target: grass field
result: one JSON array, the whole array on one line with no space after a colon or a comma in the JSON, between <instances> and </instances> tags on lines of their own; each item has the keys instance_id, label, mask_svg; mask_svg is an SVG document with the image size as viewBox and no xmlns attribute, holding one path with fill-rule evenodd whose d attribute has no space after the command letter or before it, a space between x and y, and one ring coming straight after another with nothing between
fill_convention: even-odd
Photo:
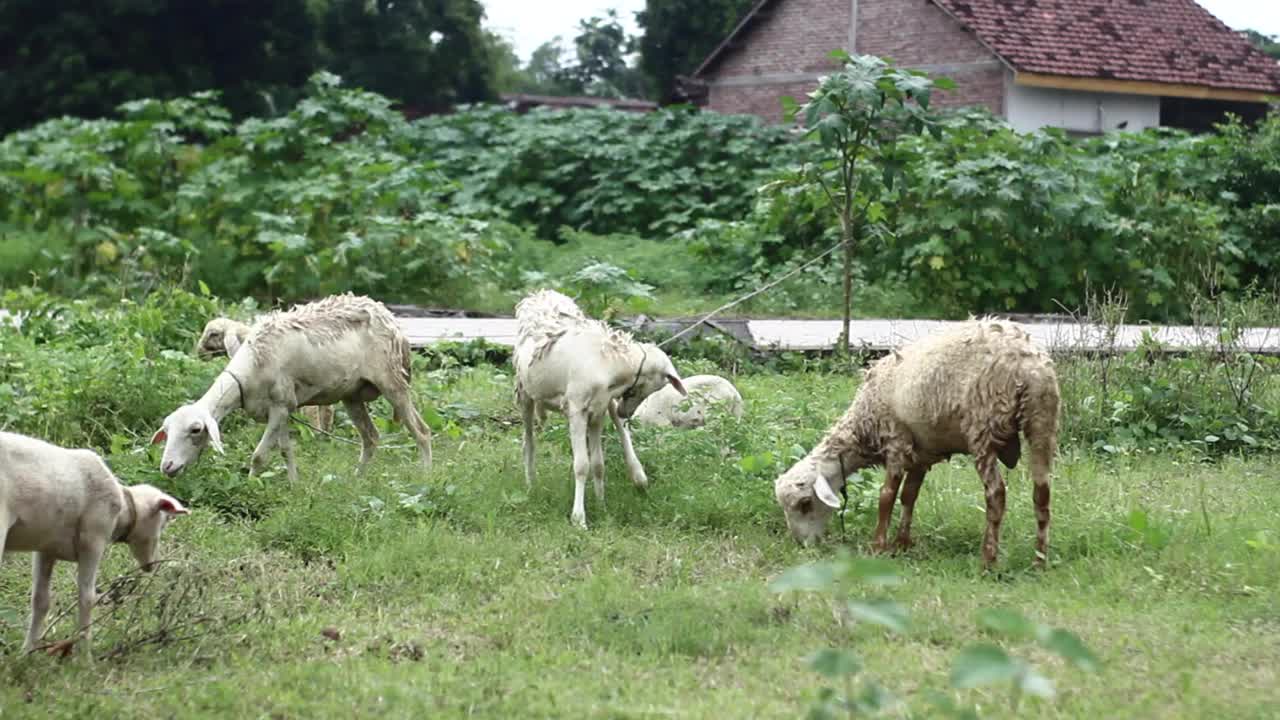
<instances>
[{"instance_id":1,"label":"grass field","mask_svg":"<svg viewBox=\"0 0 1280 720\"><path fill-rule=\"evenodd\" d=\"M365 478L354 477L357 448L315 436L300 440L301 482L289 487L279 462L270 476L246 480L240 472L262 427L245 422L227 424L225 458L211 454L173 483L161 484L156 449L123 449L109 460L126 482L153 482L171 488L195 510L167 531L160 553L169 559L137 604L103 616L93 645L100 656L174 617L211 617L198 640L149 642L93 665L19 654L30 581L27 557L10 555L0 569L0 717L335 717L796 717L805 713L821 682L804 658L821 647L855 648L875 679L906 701L898 716L930 717L925 691L938 689L979 707L983 717L1266 718L1280 716L1280 457L1236 458L1210 465L1174 456L1101 459L1064 447L1055 474L1050 570L1031 571L1034 524L1029 480L1020 466L1011 476L999 573L981 574L982 499L978 480L964 458L934 469L920 494L912 550L893 559L905 581L888 590L914 618L905 638L871 626L837 625L829 601L817 595L773 595L767 582L792 566L832 555L834 543L805 551L791 542L772 496L772 479L844 410L856 385L854 378L827 374L752 374L737 378L749 415L695 431L635 430L637 449L652 481L646 494L628 483L614 432L606 430L607 509L587 494L588 532L569 524L572 484L565 423L556 415L539 436L539 482L526 494L509 375L484 365L419 376L417 390L438 407L448 427L435 435L436 467L424 477L411 449L382 450ZM1078 634L1104 663L1100 673L1086 674L1025 643L1006 647L1038 663L1059 689L1055 702L1028 700L1012 712L1007 688L948 691L948 674L959 649L982 638L974 614L988 607L1008 607ZM868 499L876 487L857 487L844 540L863 554L874 523ZM73 572L60 563L54 582L55 615L74 600ZM127 551L116 546L103 567L101 588L132 568ZM48 636L60 639L73 630L65 619ZM408 445L393 427L384 444Z\"/></svg>"}]
</instances>

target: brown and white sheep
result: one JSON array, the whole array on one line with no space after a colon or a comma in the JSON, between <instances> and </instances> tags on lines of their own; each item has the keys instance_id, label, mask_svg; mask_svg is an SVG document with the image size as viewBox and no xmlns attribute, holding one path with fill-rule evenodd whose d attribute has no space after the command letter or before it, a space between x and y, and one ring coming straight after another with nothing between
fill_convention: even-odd
<instances>
[{"instance_id":1,"label":"brown and white sheep","mask_svg":"<svg viewBox=\"0 0 1280 720\"><path fill-rule=\"evenodd\" d=\"M839 502L836 492L854 470L882 464L887 474L880 493L878 521L873 538L873 548L883 552L893 506L902 485L902 511L896 545L909 547L912 510L925 475L931 466L959 452L972 455L985 488L987 525L982 548L984 567L989 568L997 559L1000 527L1005 509L1005 484L996 465L997 459L1013 469L1021 454L1020 431L1029 446L1037 521L1036 564L1041 566L1046 559L1050 513L1050 470L1057 443L1060 396L1053 361L1015 324L986 318L966 323L955 330L923 338L877 361L869 370L849 409L813 450L776 480L774 493L794 537L806 545L820 537Z\"/></svg>"}]
</instances>

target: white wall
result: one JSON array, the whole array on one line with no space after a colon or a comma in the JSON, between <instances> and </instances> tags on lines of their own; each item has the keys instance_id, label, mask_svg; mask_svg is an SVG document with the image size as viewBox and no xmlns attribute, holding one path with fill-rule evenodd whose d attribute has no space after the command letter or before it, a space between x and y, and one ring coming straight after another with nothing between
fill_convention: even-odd
<instances>
[{"instance_id":1,"label":"white wall","mask_svg":"<svg viewBox=\"0 0 1280 720\"><path fill-rule=\"evenodd\" d=\"M1127 121L1124 131L1136 131L1159 125L1160 97L1150 96L1076 91L1018 85L1013 82L1012 73L1006 72L1006 118L1019 131L1033 131L1046 125L1081 132L1099 133L1117 129L1119 124Z\"/></svg>"}]
</instances>

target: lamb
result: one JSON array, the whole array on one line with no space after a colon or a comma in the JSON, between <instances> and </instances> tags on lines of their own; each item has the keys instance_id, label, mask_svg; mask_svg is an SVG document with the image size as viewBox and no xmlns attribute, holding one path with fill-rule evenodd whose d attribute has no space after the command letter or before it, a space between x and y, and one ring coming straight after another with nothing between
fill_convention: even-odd
<instances>
[{"instance_id":1,"label":"lamb","mask_svg":"<svg viewBox=\"0 0 1280 720\"><path fill-rule=\"evenodd\" d=\"M268 425L252 456L250 472L260 469L273 445L281 448L291 483L298 478L287 420L299 406L343 403L362 440L359 472L364 472L376 449L378 435L365 404L384 394L394 407L396 421L404 425L414 437L425 469L431 466L431 432L411 401L410 345L391 313L378 301L346 293L261 317L225 368L201 398L174 411L164 421L151 442L165 444L160 470L167 476L175 476L198 459L208 445L223 454L219 422L238 408Z\"/></svg>"},{"instance_id":2,"label":"lamb","mask_svg":"<svg viewBox=\"0 0 1280 720\"><path fill-rule=\"evenodd\" d=\"M683 384L689 394L687 398L682 397L673 387L664 387L647 398L637 409L632 418L634 422L656 426L673 426L679 428L694 428L704 426L709 412L719 409L741 419L743 412L743 401L741 395L729 380L715 375L696 375L683 379Z\"/></svg>"},{"instance_id":3,"label":"lamb","mask_svg":"<svg viewBox=\"0 0 1280 720\"><path fill-rule=\"evenodd\" d=\"M219 317L209 320L206 324L194 350L197 357L206 358L224 354L232 358L248 336L251 330L249 325L227 317ZM323 432L332 433L334 420L334 407L327 405L312 405L301 408L305 418Z\"/></svg>"},{"instance_id":4,"label":"lamb","mask_svg":"<svg viewBox=\"0 0 1280 720\"><path fill-rule=\"evenodd\" d=\"M149 485L123 486L98 454L88 449L67 449L24 435L0 432L0 559L4 552L34 552L30 622L23 649L29 653L41 636L43 623L50 606L50 581L56 560L76 562L79 597L79 633L85 639L79 650L90 659L91 611L97 600L95 586L99 565L110 543L126 542L143 571L152 570L160 534L171 519L190 512L176 499ZM54 647L65 650L66 642Z\"/></svg>"},{"instance_id":5,"label":"lamb","mask_svg":"<svg viewBox=\"0 0 1280 720\"><path fill-rule=\"evenodd\" d=\"M647 487L647 477L634 451L624 419L629 418L646 398L669 383L682 395L688 394L668 355L654 344L636 342L631 335L586 317L571 299L553 290L541 290L526 297L516 306L517 338L512 357L516 378L516 400L521 409L523 426L523 455L527 488L534 482L534 422L545 418L546 407L554 407L567 416L574 461L575 494L571 518L574 524L585 529L585 484L588 474L592 475L597 502L604 504L604 461L601 436L606 413L620 434L629 475L637 487Z\"/></svg>"},{"instance_id":6,"label":"lamb","mask_svg":"<svg viewBox=\"0 0 1280 720\"><path fill-rule=\"evenodd\" d=\"M1036 565L1042 567L1046 559L1050 513L1050 470L1057 443L1060 396L1053 360L1018 326L986 318L965 323L960 328L921 339L875 362L849 408L815 449L776 479L775 493L793 537L807 545L821 537L833 509L841 505L835 493L854 470L873 465L884 465L887 474L880 493L878 522L873 535L873 549L883 552L893 505L903 481L901 516L896 544L902 549L910 546L911 513L927 469L957 453L970 453L985 487L987 525L982 548L984 570L996 562L1005 502L1005 485L996 464L997 458L1012 469L1021 457L1020 431L1029 445L1037 522Z\"/></svg>"}]
</instances>

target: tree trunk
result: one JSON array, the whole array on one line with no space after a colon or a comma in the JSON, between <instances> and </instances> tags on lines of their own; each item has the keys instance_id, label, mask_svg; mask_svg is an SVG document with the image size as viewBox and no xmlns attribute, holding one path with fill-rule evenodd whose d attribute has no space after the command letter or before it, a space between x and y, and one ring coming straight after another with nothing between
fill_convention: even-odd
<instances>
[{"instance_id":1,"label":"tree trunk","mask_svg":"<svg viewBox=\"0 0 1280 720\"><path fill-rule=\"evenodd\" d=\"M840 335L838 353L842 357L848 357L850 352L850 334L852 299L852 276L854 249L853 244L852 218L842 218L843 250L843 323Z\"/></svg>"}]
</instances>

